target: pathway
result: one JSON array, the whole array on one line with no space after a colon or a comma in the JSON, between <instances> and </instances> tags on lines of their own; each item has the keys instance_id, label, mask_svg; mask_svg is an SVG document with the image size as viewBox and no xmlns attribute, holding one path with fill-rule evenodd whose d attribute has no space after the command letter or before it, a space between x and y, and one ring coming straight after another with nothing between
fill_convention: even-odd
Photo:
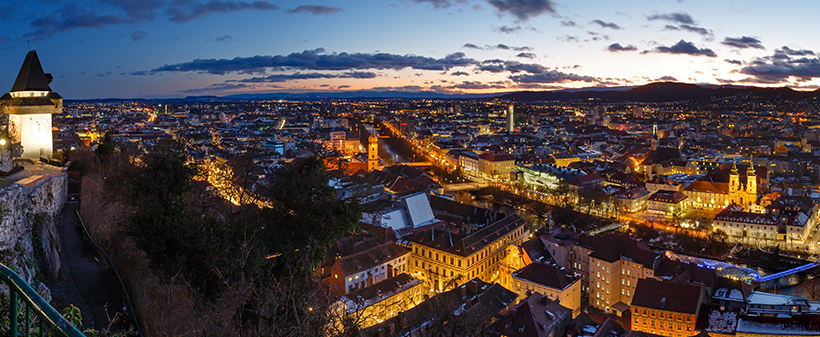
<instances>
[{"instance_id":1,"label":"pathway","mask_svg":"<svg viewBox=\"0 0 820 337\"><path fill-rule=\"evenodd\" d=\"M91 327L98 330L108 327L109 316L113 317L116 312L120 312L124 306L124 302L117 287L116 280L108 273L106 265L98 260L92 253L92 249L85 246L82 231L77 227L79 222L76 213L77 201L69 201L64 206L58 226L65 260L63 266L68 268L80 294L90 308L94 323Z\"/></svg>"}]
</instances>

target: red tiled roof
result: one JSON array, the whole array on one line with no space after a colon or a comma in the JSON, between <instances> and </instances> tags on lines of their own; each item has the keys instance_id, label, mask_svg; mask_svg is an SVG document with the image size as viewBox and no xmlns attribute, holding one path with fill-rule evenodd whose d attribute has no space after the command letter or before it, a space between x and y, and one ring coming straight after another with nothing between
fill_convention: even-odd
<instances>
[{"instance_id":1,"label":"red tiled roof","mask_svg":"<svg viewBox=\"0 0 820 337\"><path fill-rule=\"evenodd\" d=\"M555 289L563 290L577 280L568 273L557 266L534 262L513 273L513 277L546 286Z\"/></svg>"},{"instance_id":2,"label":"red tiled roof","mask_svg":"<svg viewBox=\"0 0 820 337\"><path fill-rule=\"evenodd\" d=\"M720 182L698 181L693 181L690 185L685 188L685 191L698 192L703 192L721 194L728 194L729 188L729 184Z\"/></svg>"},{"instance_id":3,"label":"red tiled roof","mask_svg":"<svg viewBox=\"0 0 820 337\"><path fill-rule=\"evenodd\" d=\"M515 160L515 157L511 155L507 154L497 154L486 152L479 155L479 158L488 161L496 162L501 161L510 161Z\"/></svg>"},{"instance_id":4,"label":"red tiled roof","mask_svg":"<svg viewBox=\"0 0 820 337\"><path fill-rule=\"evenodd\" d=\"M639 307L691 314L696 314L699 308L701 292L701 286L697 285L669 283L650 279L639 279L637 284L632 302L632 307Z\"/></svg>"}]
</instances>

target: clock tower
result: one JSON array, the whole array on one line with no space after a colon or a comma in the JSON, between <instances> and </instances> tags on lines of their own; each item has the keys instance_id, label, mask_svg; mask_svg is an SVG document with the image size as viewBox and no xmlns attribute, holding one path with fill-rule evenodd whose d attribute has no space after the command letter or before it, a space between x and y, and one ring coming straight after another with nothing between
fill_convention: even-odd
<instances>
[{"instance_id":1,"label":"clock tower","mask_svg":"<svg viewBox=\"0 0 820 337\"><path fill-rule=\"evenodd\" d=\"M52 115L62 113L62 97L51 89L49 85L53 78L51 74L45 74L35 50L28 53L10 92L0 97L0 112L9 116L8 133L12 147L21 146L22 150L18 157L34 159L45 158L50 159L53 153L52 126Z\"/></svg>"}]
</instances>

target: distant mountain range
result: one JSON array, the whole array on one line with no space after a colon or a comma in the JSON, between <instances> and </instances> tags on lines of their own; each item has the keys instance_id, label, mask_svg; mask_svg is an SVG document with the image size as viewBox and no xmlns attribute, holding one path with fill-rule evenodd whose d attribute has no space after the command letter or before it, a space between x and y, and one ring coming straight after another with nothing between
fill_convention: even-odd
<instances>
[{"instance_id":1,"label":"distant mountain range","mask_svg":"<svg viewBox=\"0 0 820 337\"><path fill-rule=\"evenodd\" d=\"M654 103L684 101L703 101L715 98L729 97L741 94L748 94L771 99L796 100L802 100L820 97L820 89L812 91L797 91L787 87L771 88L732 86L701 86L693 84L670 82L657 82L620 91L603 91L598 88L587 90L535 91L526 91L510 93L499 96L500 99L522 101L559 101L596 100L611 102L650 102Z\"/></svg>"},{"instance_id":2,"label":"distant mountain range","mask_svg":"<svg viewBox=\"0 0 820 337\"><path fill-rule=\"evenodd\" d=\"M295 100L344 99L481 99L494 98L524 102L539 101L567 101L594 100L606 102L638 102L655 103L685 101L704 101L715 98L729 97L741 94L753 95L770 99L797 100L820 98L820 89L812 91L797 91L787 87L773 88L734 86L700 85L671 82L659 82L635 87L596 87L550 91L524 91L508 93L468 94L449 94L425 91L415 92L391 91L373 91L369 90L353 91L290 93L240 94L224 96L190 96L183 98L155 99L120 99L66 100L81 102L103 102L108 103L122 101L185 102L229 101L246 100L276 100L280 99Z\"/></svg>"}]
</instances>

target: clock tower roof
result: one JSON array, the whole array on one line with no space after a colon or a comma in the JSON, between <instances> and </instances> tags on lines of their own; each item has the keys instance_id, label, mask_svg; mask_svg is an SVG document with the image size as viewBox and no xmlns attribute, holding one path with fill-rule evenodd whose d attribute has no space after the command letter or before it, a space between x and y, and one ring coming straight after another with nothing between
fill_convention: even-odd
<instances>
[{"instance_id":1,"label":"clock tower roof","mask_svg":"<svg viewBox=\"0 0 820 337\"><path fill-rule=\"evenodd\" d=\"M35 50L31 50L27 54L25 59L12 88L10 92L29 91L51 91L49 84L53 78L50 74L45 74Z\"/></svg>"}]
</instances>

